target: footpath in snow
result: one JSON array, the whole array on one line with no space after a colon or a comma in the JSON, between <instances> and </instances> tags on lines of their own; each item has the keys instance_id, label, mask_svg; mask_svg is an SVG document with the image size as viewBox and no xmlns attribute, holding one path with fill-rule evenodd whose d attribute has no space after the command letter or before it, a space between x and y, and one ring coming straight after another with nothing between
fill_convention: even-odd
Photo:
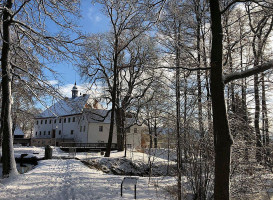
<instances>
[{"instance_id":1,"label":"footpath in snow","mask_svg":"<svg viewBox=\"0 0 273 200\"><path fill-rule=\"evenodd\" d=\"M68 200L72 199L82 200L95 199L93 200L102 199L134 199L134 193L133 189L125 189L123 193L123 197L120 197L120 185L124 177L124 176L109 175L95 169L90 169L78 160L70 159L54 159L50 160L46 160L40 161L38 165L32 170L25 174L22 174L12 179L0 179L0 199L13 200L13 199L20 200L38 199L59 200ZM160 187L156 189L155 184L148 184L148 177L140 177L137 186L137 199L167 199L171 198L162 192L162 187L169 184L174 181L172 178L166 178L160 177L156 178L152 178L151 182L155 183Z\"/></svg>"}]
</instances>

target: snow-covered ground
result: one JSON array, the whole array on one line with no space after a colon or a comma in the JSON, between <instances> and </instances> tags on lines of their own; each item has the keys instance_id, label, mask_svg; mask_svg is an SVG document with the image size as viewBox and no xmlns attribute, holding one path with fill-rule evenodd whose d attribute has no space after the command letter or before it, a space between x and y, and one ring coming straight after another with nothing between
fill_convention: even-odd
<instances>
[{"instance_id":1,"label":"snow-covered ground","mask_svg":"<svg viewBox=\"0 0 273 200\"><path fill-rule=\"evenodd\" d=\"M18 199L22 200L27 199L54 199L58 200L79 199L134 199L134 192L133 188L128 188L123 191L123 197L120 196L120 189L122 180L126 176L121 176L106 174L95 169L91 169L83 164L80 160L70 159L60 159L71 156L69 153L64 152L57 148L54 148L53 155L56 159L39 161L39 164L32 170L26 173L13 178L5 179L0 179L0 199L8 199L6 200ZM173 185L175 182L175 178L171 177L152 177L149 182L149 177L140 177L137 186L137 199L170 199L169 193L165 193L163 188L169 185ZM39 158L44 156L44 149L36 147L17 147L15 150L15 154L27 153L32 154L34 151ZM76 157L84 160L96 157L101 157L100 153L77 153ZM135 152L131 154L131 159L147 159L147 155L145 154ZM112 153L112 156L116 158L123 156L123 153ZM164 160L159 160L160 162Z\"/></svg>"}]
</instances>

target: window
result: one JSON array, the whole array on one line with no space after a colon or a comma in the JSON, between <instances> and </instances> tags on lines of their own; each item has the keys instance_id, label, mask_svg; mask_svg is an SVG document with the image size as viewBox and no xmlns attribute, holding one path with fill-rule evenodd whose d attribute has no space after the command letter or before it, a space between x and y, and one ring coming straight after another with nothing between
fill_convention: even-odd
<instances>
[{"instance_id":1,"label":"window","mask_svg":"<svg viewBox=\"0 0 273 200\"><path fill-rule=\"evenodd\" d=\"M66 123L66 118L64 118L64 123Z\"/></svg>"},{"instance_id":2,"label":"window","mask_svg":"<svg viewBox=\"0 0 273 200\"><path fill-rule=\"evenodd\" d=\"M137 128L134 128L134 133L137 133Z\"/></svg>"},{"instance_id":3,"label":"window","mask_svg":"<svg viewBox=\"0 0 273 200\"><path fill-rule=\"evenodd\" d=\"M61 130L59 130L59 135L61 135Z\"/></svg>"},{"instance_id":4,"label":"window","mask_svg":"<svg viewBox=\"0 0 273 200\"><path fill-rule=\"evenodd\" d=\"M68 118L68 122L69 124L71 120L69 119L71 118Z\"/></svg>"},{"instance_id":5,"label":"window","mask_svg":"<svg viewBox=\"0 0 273 200\"><path fill-rule=\"evenodd\" d=\"M84 125L83 132L85 132L85 127Z\"/></svg>"},{"instance_id":6,"label":"window","mask_svg":"<svg viewBox=\"0 0 273 200\"><path fill-rule=\"evenodd\" d=\"M53 123L52 122L51 118L49 121L49 124Z\"/></svg>"},{"instance_id":7,"label":"window","mask_svg":"<svg viewBox=\"0 0 273 200\"><path fill-rule=\"evenodd\" d=\"M54 119L54 124L56 124L56 119Z\"/></svg>"},{"instance_id":8,"label":"window","mask_svg":"<svg viewBox=\"0 0 273 200\"><path fill-rule=\"evenodd\" d=\"M83 115L82 120L84 120L84 116Z\"/></svg>"},{"instance_id":9,"label":"window","mask_svg":"<svg viewBox=\"0 0 273 200\"><path fill-rule=\"evenodd\" d=\"M46 131L44 131L44 135L46 135Z\"/></svg>"},{"instance_id":10,"label":"window","mask_svg":"<svg viewBox=\"0 0 273 200\"><path fill-rule=\"evenodd\" d=\"M103 126L99 126L99 132L103 132Z\"/></svg>"},{"instance_id":11,"label":"window","mask_svg":"<svg viewBox=\"0 0 273 200\"><path fill-rule=\"evenodd\" d=\"M75 117L73 117L73 122L75 122Z\"/></svg>"},{"instance_id":12,"label":"window","mask_svg":"<svg viewBox=\"0 0 273 200\"><path fill-rule=\"evenodd\" d=\"M41 124L43 124L43 120L41 120Z\"/></svg>"},{"instance_id":13,"label":"window","mask_svg":"<svg viewBox=\"0 0 273 200\"><path fill-rule=\"evenodd\" d=\"M50 135L50 131L48 131L48 135Z\"/></svg>"},{"instance_id":14,"label":"window","mask_svg":"<svg viewBox=\"0 0 273 200\"><path fill-rule=\"evenodd\" d=\"M82 132L82 126L80 126L80 132Z\"/></svg>"},{"instance_id":15,"label":"window","mask_svg":"<svg viewBox=\"0 0 273 200\"><path fill-rule=\"evenodd\" d=\"M35 135L39 134L37 133L36 131Z\"/></svg>"},{"instance_id":16,"label":"window","mask_svg":"<svg viewBox=\"0 0 273 200\"><path fill-rule=\"evenodd\" d=\"M71 130L71 135L75 134L74 133L74 130Z\"/></svg>"},{"instance_id":17,"label":"window","mask_svg":"<svg viewBox=\"0 0 273 200\"><path fill-rule=\"evenodd\" d=\"M45 124L47 124L47 120L45 120Z\"/></svg>"},{"instance_id":18,"label":"window","mask_svg":"<svg viewBox=\"0 0 273 200\"><path fill-rule=\"evenodd\" d=\"M59 122L60 124L62 121L60 117Z\"/></svg>"},{"instance_id":19,"label":"window","mask_svg":"<svg viewBox=\"0 0 273 200\"><path fill-rule=\"evenodd\" d=\"M41 131L39 133L41 136Z\"/></svg>"},{"instance_id":20,"label":"window","mask_svg":"<svg viewBox=\"0 0 273 200\"><path fill-rule=\"evenodd\" d=\"M36 122L37 126L38 124L38 119Z\"/></svg>"}]
</instances>

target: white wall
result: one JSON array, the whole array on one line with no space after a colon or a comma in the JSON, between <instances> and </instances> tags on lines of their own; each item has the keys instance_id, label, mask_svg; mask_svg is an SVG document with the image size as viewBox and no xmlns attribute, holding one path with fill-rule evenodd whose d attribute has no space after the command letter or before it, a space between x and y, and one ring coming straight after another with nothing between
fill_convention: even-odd
<instances>
[{"instance_id":1,"label":"white wall","mask_svg":"<svg viewBox=\"0 0 273 200\"><path fill-rule=\"evenodd\" d=\"M87 121L80 115L75 115L71 116L57 118L36 119L34 129L34 138L52 138L52 135L54 129L55 131L55 137L58 139L74 139L75 142L86 142L87 140ZM84 132L80 132L80 126L82 126L82 127L86 126L85 130L86 128L85 134ZM73 122L73 117L75 117L75 122ZM73 130L73 134L71 134L71 130ZM61 123L60 124L59 119L61 119ZM42 119L43 123L41 125L41 121ZM53 122L56 119L56 123ZM45 123L45 120L47 120L47 123ZM51 124L49 123L50 121L51 119ZM47 133L50 131L50 134ZM61 134L58 132L61 131ZM69 119L70 117L70 121L69 123ZM37 123L38 120L38 125ZM45 130L45 135L44 133ZM36 134L37 131L37 136ZM41 131L41 136L40 134Z\"/></svg>"},{"instance_id":2,"label":"white wall","mask_svg":"<svg viewBox=\"0 0 273 200\"><path fill-rule=\"evenodd\" d=\"M101 142L102 143L106 143L108 142L108 138L109 134L110 124L108 123L102 123L99 122L95 123L89 123L88 126L88 143L97 143ZM112 143L117 143L117 140L116 129L114 126L114 130ZM103 126L103 130L101 133L99 130L99 126Z\"/></svg>"},{"instance_id":3,"label":"white wall","mask_svg":"<svg viewBox=\"0 0 273 200\"><path fill-rule=\"evenodd\" d=\"M95 122L89 123L84 113L80 115L75 115L67 117L61 117L61 123L58 122L60 118L56 119L56 123L54 123L54 118L43 119L38 119L38 126L37 124L37 120L35 121L34 132L34 138L52 138L53 129L55 129L55 133L56 139L72 139L76 142L81 143L107 143L108 141L109 131L110 125L109 123ZM126 133L126 138L127 144L131 144L131 148L141 148L141 135L142 127L135 125L130 128L130 133ZM113 143L117 143L116 127L114 127ZM101 133L99 130L99 126L103 126L103 130ZM71 130L75 130L72 136L71 134ZM137 129L137 133L133 132L136 127ZM75 122L73 122L73 117L75 117ZM66 118L66 123L64 123L64 118ZM43 124L41 124L41 120L43 120ZM59 130L61 130L61 134L59 134ZM49 123L50 119L51 119L51 124ZM68 118L70 118L70 123L68 119ZM45 120L48 122L45 124ZM37 131L38 135L35 135ZM39 134L41 130L41 135ZM47 133L50 131L50 134ZM45 135L44 133L45 130Z\"/></svg>"},{"instance_id":4,"label":"white wall","mask_svg":"<svg viewBox=\"0 0 273 200\"><path fill-rule=\"evenodd\" d=\"M97 143L101 142L106 143L108 142L108 138L109 134L110 124L106 123L89 123L88 128L88 143ZM127 145L130 144L132 148L141 148L141 133L142 129L141 126L140 126L135 125L130 128L130 133L126 133L126 137ZM113 139L112 143L117 143L117 139L116 128L115 126L114 129ZM103 132L99 132L99 126L103 126ZM135 127L137 129L137 133L134 132Z\"/></svg>"},{"instance_id":5,"label":"white wall","mask_svg":"<svg viewBox=\"0 0 273 200\"><path fill-rule=\"evenodd\" d=\"M126 141L127 145L131 144L131 147L136 149L141 148L141 135L142 127L140 126L135 125L131 127L130 128L130 132L127 132L126 135ZM135 132L135 128L136 130L138 132Z\"/></svg>"}]
</instances>

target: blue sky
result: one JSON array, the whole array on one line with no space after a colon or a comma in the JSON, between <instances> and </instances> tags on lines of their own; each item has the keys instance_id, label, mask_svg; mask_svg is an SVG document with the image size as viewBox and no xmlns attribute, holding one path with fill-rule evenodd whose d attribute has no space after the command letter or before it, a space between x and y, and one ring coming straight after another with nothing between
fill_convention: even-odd
<instances>
[{"instance_id":1,"label":"blue sky","mask_svg":"<svg viewBox=\"0 0 273 200\"><path fill-rule=\"evenodd\" d=\"M79 25L82 32L86 34L99 33L105 32L109 29L107 17L102 13L101 9L101 5L97 4L93 4L92 5L91 0L82 0L80 10L82 18L79 19L77 25ZM62 92L64 96L66 96L70 97L70 91L76 79L78 85L83 86L84 82L81 78L77 72L77 68L72 63L66 62L60 62L62 63L54 64L54 70L60 75L56 78L52 76L53 75L48 74L48 79L53 83L59 83L61 88L61 92ZM54 80L57 78L58 82Z\"/></svg>"}]
</instances>

